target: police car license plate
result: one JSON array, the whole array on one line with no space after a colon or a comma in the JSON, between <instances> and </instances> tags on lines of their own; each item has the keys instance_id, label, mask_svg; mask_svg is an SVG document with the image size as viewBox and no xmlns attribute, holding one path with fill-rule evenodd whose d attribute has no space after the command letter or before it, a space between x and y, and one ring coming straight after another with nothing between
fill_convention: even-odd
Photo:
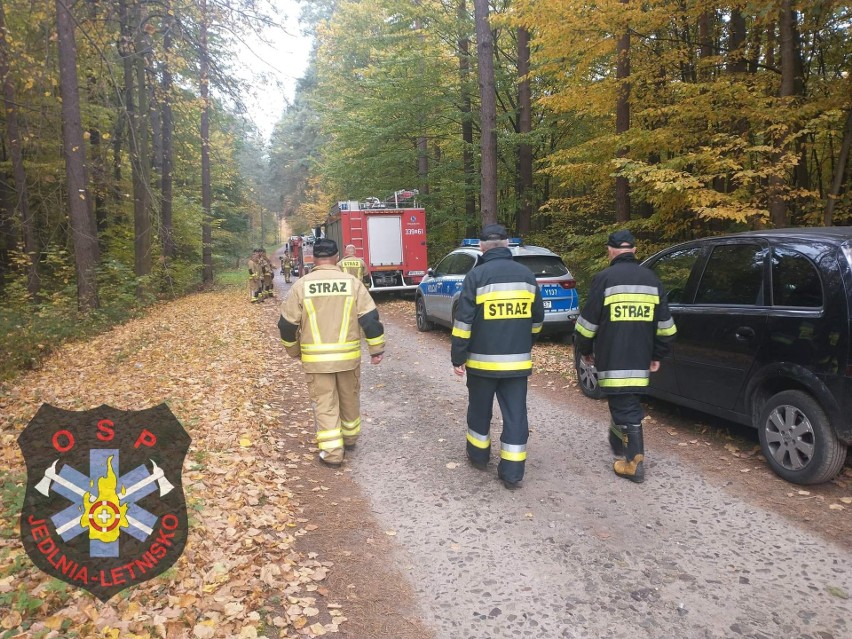
<instances>
[{"instance_id":1,"label":"police car license plate","mask_svg":"<svg viewBox=\"0 0 852 639\"><path fill-rule=\"evenodd\" d=\"M544 309L546 310L550 310L552 307L552 301L550 300L543 300Z\"/></svg>"}]
</instances>

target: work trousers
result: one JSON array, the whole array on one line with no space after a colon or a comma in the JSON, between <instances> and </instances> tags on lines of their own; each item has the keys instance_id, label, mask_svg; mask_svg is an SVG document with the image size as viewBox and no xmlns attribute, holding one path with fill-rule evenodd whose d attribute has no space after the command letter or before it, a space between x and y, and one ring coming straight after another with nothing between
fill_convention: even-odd
<instances>
[{"instance_id":1,"label":"work trousers","mask_svg":"<svg viewBox=\"0 0 852 639\"><path fill-rule=\"evenodd\" d=\"M261 278L256 275L252 275L249 279L249 288L252 299L257 298L261 291Z\"/></svg>"},{"instance_id":2,"label":"work trousers","mask_svg":"<svg viewBox=\"0 0 852 639\"><path fill-rule=\"evenodd\" d=\"M498 477L512 483L521 481L524 475L527 443L529 432L527 412L527 377L494 378L475 375L468 370L467 385L469 391L467 449L467 453L474 464L485 465L490 459L490 429L495 393L503 418L503 429L500 440L501 444L500 461L498 465Z\"/></svg>"},{"instance_id":3,"label":"work trousers","mask_svg":"<svg viewBox=\"0 0 852 639\"><path fill-rule=\"evenodd\" d=\"M617 425L640 424L644 417L644 412L640 402L640 395L633 393L615 393L606 395L613 423Z\"/></svg>"},{"instance_id":4,"label":"work trousers","mask_svg":"<svg viewBox=\"0 0 852 639\"><path fill-rule=\"evenodd\" d=\"M360 433L360 367L350 370L332 373L306 373L308 390L314 414L318 447L325 452L325 460L333 463L344 459L344 446L354 445Z\"/></svg>"}]
</instances>

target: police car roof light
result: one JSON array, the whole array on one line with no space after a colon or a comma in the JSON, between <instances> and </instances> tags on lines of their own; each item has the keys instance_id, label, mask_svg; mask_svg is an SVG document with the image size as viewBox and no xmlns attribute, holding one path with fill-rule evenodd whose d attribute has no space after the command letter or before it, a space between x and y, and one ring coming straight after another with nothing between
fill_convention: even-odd
<instances>
[{"instance_id":1,"label":"police car roof light","mask_svg":"<svg viewBox=\"0 0 852 639\"><path fill-rule=\"evenodd\" d=\"M480 240L477 238L466 238L462 240L461 246L467 247L478 246L480 245ZM519 237L509 238L509 246L519 246L523 244L523 240Z\"/></svg>"}]
</instances>

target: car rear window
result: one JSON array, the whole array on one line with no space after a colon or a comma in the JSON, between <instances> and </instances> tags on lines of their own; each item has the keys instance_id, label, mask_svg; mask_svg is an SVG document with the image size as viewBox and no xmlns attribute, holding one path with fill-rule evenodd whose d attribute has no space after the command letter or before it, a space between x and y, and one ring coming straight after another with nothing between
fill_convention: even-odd
<instances>
[{"instance_id":1,"label":"car rear window","mask_svg":"<svg viewBox=\"0 0 852 639\"><path fill-rule=\"evenodd\" d=\"M561 277L570 273L560 258L555 256L533 256L515 256L514 259L528 268L537 278L546 277Z\"/></svg>"},{"instance_id":2,"label":"car rear window","mask_svg":"<svg viewBox=\"0 0 852 639\"><path fill-rule=\"evenodd\" d=\"M772 274L773 304L777 306L800 307L822 307L823 299L821 282L818 271L806 256L789 248L775 246L772 257Z\"/></svg>"}]
</instances>

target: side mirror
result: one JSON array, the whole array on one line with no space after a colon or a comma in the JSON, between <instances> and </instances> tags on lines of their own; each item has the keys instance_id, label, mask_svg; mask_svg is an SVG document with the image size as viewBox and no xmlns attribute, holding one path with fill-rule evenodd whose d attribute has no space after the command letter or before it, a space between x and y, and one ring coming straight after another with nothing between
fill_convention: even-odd
<instances>
[{"instance_id":1,"label":"side mirror","mask_svg":"<svg viewBox=\"0 0 852 639\"><path fill-rule=\"evenodd\" d=\"M434 277L434 271L432 268L428 268L426 272L427 276L432 277Z\"/></svg>"}]
</instances>

